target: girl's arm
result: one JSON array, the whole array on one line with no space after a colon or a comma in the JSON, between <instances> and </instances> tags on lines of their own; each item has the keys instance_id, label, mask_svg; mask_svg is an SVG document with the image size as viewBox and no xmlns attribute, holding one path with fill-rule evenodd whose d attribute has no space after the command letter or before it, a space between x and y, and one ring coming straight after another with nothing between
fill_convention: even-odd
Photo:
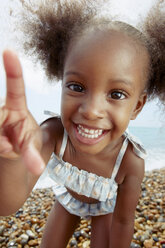
<instances>
[{"instance_id":1,"label":"girl's arm","mask_svg":"<svg viewBox=\"0 0 165 248\"><path fill-rule=\"evenodd\" d=\"M117 200L115 210L113 215L112 226L110 236L110 248L114 248L118 247L122 248L126 248L130 247L130 244L133 236L134 228L134 220L136 207L138 203L139 197L141 190L141 184L143 179L144 173L144 160L138 158L134 155L133 154L134 159L131 161L135 161L131 164L131 168L130 170L126 176L123 183L119 186Z\"/></svg>"},{"instance_id":2,"label":"girl's arm","mask_svg":"<svg viewBox=\"0 0 165 248\"><path fill-rule=\"evenodd\" d=\"M53 144L49 142L48 126L45 123L41 129L28 110L26 102L24 85L21 65L16 55L10 51L5 51L3 55L4 63L6 74L7 89L6 102L4 106L0 108L0 215L8 215L19 209L27 198L37 180L44 169L45 164L48 160L53 149Z\"/></svg>"}]
</instances>

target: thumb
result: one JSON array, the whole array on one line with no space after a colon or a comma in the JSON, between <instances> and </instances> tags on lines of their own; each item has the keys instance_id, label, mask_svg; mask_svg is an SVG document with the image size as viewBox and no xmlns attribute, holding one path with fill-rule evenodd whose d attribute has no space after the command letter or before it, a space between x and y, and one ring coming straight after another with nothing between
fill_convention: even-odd
<instances>
[{"instance_id":1,"label":"thumb","mask_svg":"<svg viewBox=\"0 0 165 248\"><path fill-rule=\"evenodd\" d=\"M33 175L40 176L45 168L45 164L40 154L34 146L30 144L30 145L23 150L22 156L23 162L28 171L32 173Z\"/></svg>"}]
</instances>

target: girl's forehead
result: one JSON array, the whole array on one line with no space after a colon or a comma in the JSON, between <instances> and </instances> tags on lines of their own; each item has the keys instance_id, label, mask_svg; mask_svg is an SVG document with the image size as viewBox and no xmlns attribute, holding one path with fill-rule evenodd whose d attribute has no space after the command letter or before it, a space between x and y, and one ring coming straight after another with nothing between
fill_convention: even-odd
<instances>
[{"instance_id":1,"label":"girl's forehead","mask_svg":"<svg viewBox=\"0 0 165 248\"><path fill-rule=\"evenodd\" d=\"M144 48L143 48L131 37L121 32L112 30L113 31L102 31L86 33L84 35L73 41L69 48L68 53L66 57L66 65L72 58L72 62L74 60L79 60L83 58L89 59L90 56L97 58L108 60L109 60L111 56L115 57L115 58L119 56L123 58L129 57L130 61L132 58L133 60L138 62L139 58L142 59L146 53L147 52L143 52ZM144 58L143 61L145 62Z\"/></svg>"},{"instance_id":2,"label":"girl's forehead","mask_svg":"<svg viewBox=\"0 0 165 248\"><path fill-rule=\"evenodd\" d=\"M145 69L147 66L148 61L145 54L141 48L137 45L135 41L128 36L120 32L112 31L114 32L106 32L90 33L83 36L74 42L71 45L66 58L64 70L64 76L70 71L78 73L81 72L87 75L94 75L100 77L105 75L108 77L113 77L116 81L117 77L124 78L128 74L133 82L136 74L136 79L139 78L139 80L144 82L145 78L144 77Z\"/></svg>"},{"instance_id":3,"label":"girl's forehead","mask_svg":"<svg viewBox=\"0 0 165 248\"><path fill-rule=\"evenodd\" d=\"M142 54L142 50L146 50L139 45L139 44L134 38L127 34L120 31L112 30L108 30L104 31L98 30L96 31L92 30L92 31L88 33L87 31L81 36L80 36L72 41L68 50L68 56L69 56L73 53L77 53L82 54L85 52L89 52L88 49L89 51L98 53L101 49L103 53L105 49L107 51L106 52L119 51L123 49L128 51L128 53L131 49L132 51L136 52L140 49Z\"/></svg>"}]
</instances>

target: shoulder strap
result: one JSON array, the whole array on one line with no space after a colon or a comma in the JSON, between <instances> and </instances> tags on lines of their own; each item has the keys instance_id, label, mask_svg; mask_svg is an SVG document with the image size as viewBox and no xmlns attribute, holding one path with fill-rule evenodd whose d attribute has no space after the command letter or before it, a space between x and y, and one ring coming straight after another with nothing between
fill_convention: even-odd
<instances>
[{"instance_id":1,"label":"shoulder strap","mask_svg":"<svg viewBox=\"0 0 165 248\"><path fill-rule=\"evenodd\" d=\"M117 157L116 161L112 174L111 179L115 179L116 176L120 167L122 160L127 148L129 141L128 142L127 136L124 140L124 141Z\"/></svg>"},{"instance_id":2,"label":"shoulder strap","mask_svg":"<svg viewBox=\"0 0 165 248\"><path fill-rule=\"evenodd\" d=\"M47 110L44 110L44 114L47 115L48 115L52 117L60 117L60 115L51 111Z\"/></svg>"},{"instance_id":3,"label":"shoulder strap","mask_svg":"<svg viewBox=\"0 0 165 248\"><path fill-rule=\"evenodd\" d=\"M143 159L146 159L147 155L147 153L145 149L139 139L133 135L129 133L128 129L124 134L128 139L133 146L133 150L135 154L139 157Z\"/></svg>"},{"instance_id":4,"label":"shoulder strap","mask_svg":"<svg viewBox=\"0 0 165 248\"><path fill-rule=\"evenodd\" d=\"M64 133L62 143L59 154L59 157L61 160L64 154L65 149L67 144L68 135L65 129L64 128Z\"/></svg>"}]
</instances>

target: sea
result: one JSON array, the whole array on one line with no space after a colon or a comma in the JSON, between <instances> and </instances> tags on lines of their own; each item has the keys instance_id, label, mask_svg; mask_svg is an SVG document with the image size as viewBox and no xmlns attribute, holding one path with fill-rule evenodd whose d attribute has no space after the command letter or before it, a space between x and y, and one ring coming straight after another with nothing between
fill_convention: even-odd
<instances>
[{"instance_id":1,"label":"sea","mask_svg":"<svg viewBox=\"0 0 165 248\"><path fill-rule=\"evenodd\" d=\"M165 127L161 127L157 128L153 127L129 127L129 129L130 133L136 136L141 141L147 152L147 157L145 161L145 171L150 171L155 169L159 169L163 167L165 167Z\"/></svg>"},{"instance_id":2,"label":"sea","mask_svg":"<svg viewBox=\"0 0 165 248\"><path fill-rule=\"evenodd\" d=\"M132 126L128 128L128 129L130 133L138 138L138 139L143 145L147 152L147 157L145 161L145 171L150 171L155 169L159 169L165 167L165 127L157 127L159 128L151 127L132 127ZM47 169L46 168L44 172L41 176L35 186L34 189L39 188L43 188L50 187L53 185L53 181L49 177Z\"/></svg>"}]
</instances>

